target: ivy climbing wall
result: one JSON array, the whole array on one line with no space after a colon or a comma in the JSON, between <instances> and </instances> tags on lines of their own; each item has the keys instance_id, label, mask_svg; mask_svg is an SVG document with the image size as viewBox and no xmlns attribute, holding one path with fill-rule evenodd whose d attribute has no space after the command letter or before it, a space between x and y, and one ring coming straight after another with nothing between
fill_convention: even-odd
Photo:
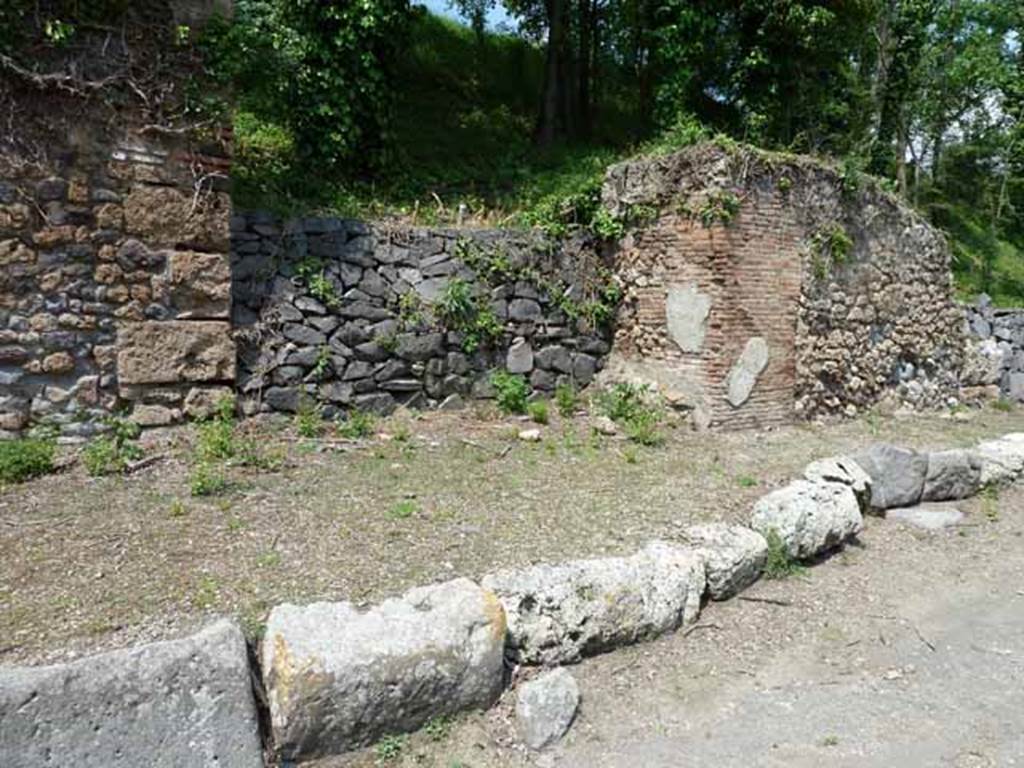
<instances>
[{"instance_id":1,"label":"ivy climbing wall","mask_svg":"<svg viewBox=\"0 0 1024 768\"><path fill-rule=\"evenodd\" d=\"M525 378L536 391L549 393L561 384L585 387L600 369L608 351L615 296L611 281L594 246L586 240L555 242L531 233L495 230L446 230L371 224L335 218L300 218L283 221L262 213L239 214L232 219L234 314L240 353L239 391L248 412L268 410L294 411L317 402L327 416L349 407L386 413L398 406L458 408L470 399L493 396L491 376L502 369Z\"/></svg>"}]
</instances>

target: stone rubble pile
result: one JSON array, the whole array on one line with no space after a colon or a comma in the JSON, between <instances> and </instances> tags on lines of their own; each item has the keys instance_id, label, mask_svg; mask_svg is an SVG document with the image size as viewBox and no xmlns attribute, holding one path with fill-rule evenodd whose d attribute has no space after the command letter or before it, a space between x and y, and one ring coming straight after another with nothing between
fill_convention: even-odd
<instances>
[{"instance_id":1,"label":"stone rubble pile","mask_svg":"<svg viewBox=\"0 0 1024 768\"><path fill-rule=\"evenodd\" d=\"M91 768L126 760L133 764L256 767L262 765L259 719L249 675L261 674L269 710L264 745L279 761L303 760L341 753L391 735L415 730L433 718L494 704L506 686L509 665L556 667L627 644L649 639L696 621L703 599L726 600L759 580L774 545L790 558L813 561L856 536L863 526L863 513L891 510L893 519L935 530L959 523L959 510L929 504L966 498L988 485L1012 483L1024 474L1024 432L983 441L975 449L923 452L876 444L853 458L840 456L811 462L797 480L762 497L754 506L749 527L719 524L689 525L671 542L656 540L632 556L581 560L497 571L476 583L464 578L417 589L368 609L341 602L277 606L271 611L260 650L261 671L251 672L242 633L233 622L222 621L189 638L117 651L46 668L0 668L0 764L19 768L54 762ZM535 676L517 688L516 724L525 745L538 750L559 740L575 719L581 696L576 682L564 669Z\"/></svg>"}]
</instances>

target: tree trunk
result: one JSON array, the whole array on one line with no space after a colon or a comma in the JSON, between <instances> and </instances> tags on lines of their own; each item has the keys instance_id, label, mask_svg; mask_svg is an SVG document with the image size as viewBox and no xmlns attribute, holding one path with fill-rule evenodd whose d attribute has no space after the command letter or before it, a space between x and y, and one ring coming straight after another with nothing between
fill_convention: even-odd
<instances>
[{"instance_id":1,"label":"tree trunk","mask_svg":"<svg viewBox=\"0 0 1024 768\"><path fill-rule=\"evenodd\" d=\"M565 128L565 91L563 78L565 67L566 39L567 35L566 22L566 0L546 0L546 10L548 25L548 39L546 49L545 74L539 119L535 134L537 143L543 147L548 147L564 136Z\"/></svg>"},{"instance_id":2,"label":"tree trunk","mask_svg":"<svg viewBox=\"0 0 1024 768\"><path fill-rule=\"evenodd\" d=\"M594 0L578 0L579 41L577 81L577 134L580 138L588 139L592 131L592 117L591 113L592 97L591 91L594 51L593 47L595 20Z\"/></svg>"}]
</instances>

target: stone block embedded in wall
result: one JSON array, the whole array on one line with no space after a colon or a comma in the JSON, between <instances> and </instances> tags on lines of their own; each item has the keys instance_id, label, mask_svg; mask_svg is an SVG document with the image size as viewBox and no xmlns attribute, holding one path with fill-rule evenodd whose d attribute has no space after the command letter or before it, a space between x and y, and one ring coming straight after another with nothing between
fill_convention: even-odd
<instances>
[{"instance_id":1,"label":"stone block embedded in wall","mask_svg":"<svg viewBox=\"0 0 1024 768\"><path fill-rule=\"evenodd\" d=\"M769 348L764 338L754 337L747 341L743 351L731 370L727 380L727 397L731 405L738 407L747 401L757 382L758 378L767 366L769 359Z\"/></svg>"},{"instance_id":2,"label":"stone block embedded in wall","mask_svg":"<svg viewBox=\"0 0 1024 768\"><path fill-rule=\"evenodd\" d=\"M168 303L177 318L212 319L227 319L230 313L231 275L229 257L223 254L179 251L169 253L166 290Z\"/></svg>"},{"instance_id":3,"label":"stone block embedded in wall","mask_svg":"<svg viewBox=\"0 0 1024 768\"><path fill-rule=\"evenodd\" d=\"M236 369L236 351L229 322L212 321L152 321L124 324L119 328L117 339L117 361L118 379L121 384L172 384L192 382L234 381Z\"/></svg>"},{"instance_id":4,"label":"stone block embedded in wall","mask_svg":"<svg viewBox=\"0 0 1024 768\"><path fill-rule=\"evenodd\" d=\"M124 200L124 219L127 232L143 240L151 246L188 247L206 251L226 252L230 246L228 223L231 199L224 193L204 191L197 195L177 187L137 184Z\"/></svg>"},{"instance_id":5,"label":"stone block embedded in wall","mask_svg":"<svg viewBox=\"0 0 1024 768\"><path fill-rule=\"evenodd\" d=\"M701 351L707 330L707 324L712 302L710 296L699 291L696 283L669 285L666 300L666 311L669 335L683 352L697 353Z\"/></svg>"}]
</instances>

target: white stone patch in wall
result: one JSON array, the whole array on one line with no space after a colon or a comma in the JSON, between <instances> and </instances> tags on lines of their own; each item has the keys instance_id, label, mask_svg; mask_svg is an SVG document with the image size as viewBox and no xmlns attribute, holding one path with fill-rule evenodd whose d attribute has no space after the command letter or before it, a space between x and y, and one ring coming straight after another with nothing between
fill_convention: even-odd
<instances>
[{"instance_id":1,"label":"white stone patch in wall","mask_svg":"<svg viewBox=\"0 0 1024 768\"><path fill-rule=\"evenodd\" d=\"M727 381L727 398L732 406L739 407L748 399L760 375L768 365L769 353L767 342L762 337L752 337L747 342L740 356L730 371Z\"/></svg>"},{"instance_id":2,"label":"white stone patch in wall","mask_svg":"<svg viewBox=\"0 0 1024 768\"><path fill-rule=\"evenodd\" d=\"M703 346L712 299L706 294L700 292L695 282L669 285L666 300L666 310L669 335L683 352L699 352Z\"/></svg>"}]
</instances>

